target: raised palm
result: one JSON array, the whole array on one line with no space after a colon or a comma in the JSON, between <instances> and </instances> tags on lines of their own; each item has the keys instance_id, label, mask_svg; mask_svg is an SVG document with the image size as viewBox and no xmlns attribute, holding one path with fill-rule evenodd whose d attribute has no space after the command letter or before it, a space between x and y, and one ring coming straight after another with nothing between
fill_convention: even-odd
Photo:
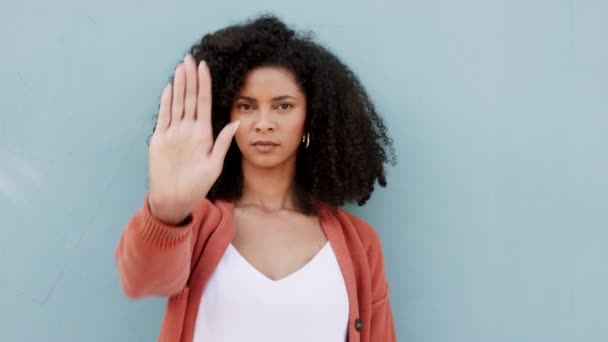
<instances>
[{"instance_id":1,"label":"raised palm","mask_svg":"<svg viewBox=\"0 0 608 342\"><path fill-rule=\"evenodd\" d=\"M150 143L149 152L150 206L155 217L170 223L177 223L186 218L198 201L204 198L221 173L223 162L232 139L238 127L239 122L232 122L223 129L214 142L211 121L211 77L206 63L202 62L197 67L196 62L191 55L187 55L182 63L177 66L173 83L166 86L162 94L158 122Z\"/></svg>"}]
</instances>

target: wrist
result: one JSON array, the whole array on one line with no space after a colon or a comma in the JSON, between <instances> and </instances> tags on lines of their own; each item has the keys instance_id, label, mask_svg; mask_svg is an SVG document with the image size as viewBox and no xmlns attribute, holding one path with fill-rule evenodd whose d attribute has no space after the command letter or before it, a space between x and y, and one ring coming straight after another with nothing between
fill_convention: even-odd
<instances>
[{"instance_id":1,"label":"wrist","mask_svg":"<svg viewBox=\"0 0 608 342\"><path fill-rule=\"evenodd\" d=\"M174 205L167 205L160 201L155 200L153 196L148 196L148 203L152 216L165 224L177 226L180 225L184 225L190 222L191 219L190 214L190 210L187 211L183 210L184 206Z\"/></svg>"}]
</instances>

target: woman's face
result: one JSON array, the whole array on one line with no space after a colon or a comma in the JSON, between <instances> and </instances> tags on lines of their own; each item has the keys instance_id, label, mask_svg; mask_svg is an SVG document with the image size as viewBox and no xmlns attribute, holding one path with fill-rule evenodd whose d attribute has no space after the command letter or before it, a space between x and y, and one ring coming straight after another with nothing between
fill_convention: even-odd
<instances>
[{"instance_id":1,"label":"woman's face","mask_svg":"<svg viewBox=\"0 0 608 342\"><path fill-rule=\"evenodd\" d=\"M231 121L240 120L240 125L235 135L236 142L243 156L243 162L259 167L270 168L295 162L298 148L302 141L306 116L306 97L301 91L292 73L285 68L273 67L261 67L252 70L247 74L242 88L233 102L231 110Z\"/></svg>"}]
</instances>

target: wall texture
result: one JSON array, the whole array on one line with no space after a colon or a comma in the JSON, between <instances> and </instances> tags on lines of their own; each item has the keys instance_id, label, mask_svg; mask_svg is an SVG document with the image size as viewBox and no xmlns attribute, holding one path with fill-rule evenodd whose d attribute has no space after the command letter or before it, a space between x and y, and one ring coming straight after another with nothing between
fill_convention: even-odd
<instances>
[{"instance_id":1,"label":"wall texture","mask_svg":"<svg viewBox=\"0 0 608 342\"><path fill-rule=\"evenodd\" d=\"M383 238L399 340L425 342L608 341L608 177L608 106L606 99L608 85L607 2L598 0L424 1L420 0L360 2L344 1L215 1L106 1L88 2L61 0L47 3L25 0L1 5L0 16L0 232L0 330L4 341L155 341L164 304L159 297L131 303L121 292L112 256L123 225L142 202L147 180L147 140L163 86L188 47L204 33L270 9L300 29L310 29L359 74L386 120L399 157L399 164L389 170L389 188L377 190L368 206L350 209L375 225Z\"/></svg>"}]
</instances>

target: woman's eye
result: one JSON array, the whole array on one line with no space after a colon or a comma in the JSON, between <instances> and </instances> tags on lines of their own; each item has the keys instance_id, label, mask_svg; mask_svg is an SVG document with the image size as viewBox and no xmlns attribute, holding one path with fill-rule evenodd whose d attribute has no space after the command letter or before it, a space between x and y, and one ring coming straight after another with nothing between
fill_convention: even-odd
<instances>
[{"instance_id":1,"label":"woman's eye","mask_svg":"<svg viewBox=\"0 0 608 342\"><path fill-rule=\"evenodd\" d=\"M248 104L240 104L238 107L239 109L244 111L248 111L254 108L252 107L254 106L252 106Z\"/></svg>"},{"instance_id":2,"label":"woman's eye","mask_svg":"<svg viewBox=\"0 0 608 342\"><path fill-rule=\"evenodd\" d=\"M284 103L286 104L281 104L277 107L282 110L287 110L293 107L292 106L291 104L288 104Z\"/></svg>"}]
</instances>

